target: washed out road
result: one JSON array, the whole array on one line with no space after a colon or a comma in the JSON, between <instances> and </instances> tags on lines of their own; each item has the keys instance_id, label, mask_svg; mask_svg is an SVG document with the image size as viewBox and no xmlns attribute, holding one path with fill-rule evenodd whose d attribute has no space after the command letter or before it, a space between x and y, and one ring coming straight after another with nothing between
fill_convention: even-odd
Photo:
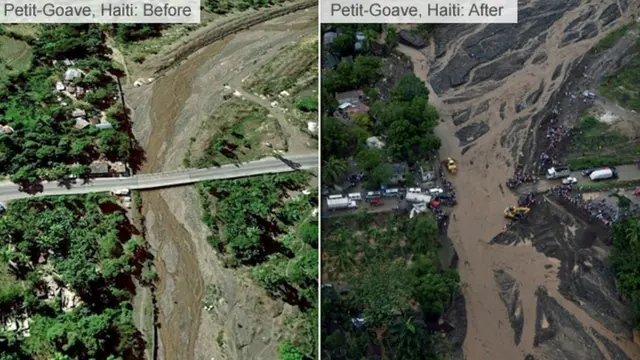
<instances>
[{"instance_id":1,"label":"washed out road","mask_svg":"<svg viewBox=\"0 0 640 360\"><path fill-rule=\"evenodd\" d=\"M106 192L118 189L143 190L192 184L203 181L210 180L236 178L266 174L288 172L296 170L282 160L271 157L239 164L231 164L208 168L198 169L188 169L177 171L137 175L129 177L109 178L96 178L86 183L78 182L67 187L57 182L42 183L43 189L34 195L20 191L18 185L8 181L0 182L0 202L37 196L82 194L100 192ZM317 154L289 156L285 159L297 165L297 170L304 170L316 168L318 163Z\"/></svg>"}]
</instances>

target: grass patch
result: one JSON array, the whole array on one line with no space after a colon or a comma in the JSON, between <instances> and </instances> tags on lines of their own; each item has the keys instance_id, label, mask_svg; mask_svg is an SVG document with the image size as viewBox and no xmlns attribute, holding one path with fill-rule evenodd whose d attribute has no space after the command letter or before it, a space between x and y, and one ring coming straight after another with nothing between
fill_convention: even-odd
<instances>
[{"instance_id":1,"label":"grass patch","mask_svg":"<svg viewBox=\"0 0 640 360\"><path fill-rule=\"evenodd\" d=\"M592 192L603 191L616 188L625 188L640 185L640 179L636 179L634 180L626 180L622 181L614 180L599 182L587 185L577 185L576 189L580 191Z\"/></svg>"},{"instance_id":2,"label":"grass patch","mask_svg":"<svg viewBox=\"0 0 640 360\"><path fill-rule=\"evenodd\" d=\"M204 134L206 138L192 138L191 144L187 152L184 162L185 167L194 167L202 168L257 159L271 153L273 149L286 149L286 145L282 137L282 131L276 119L270 117L267 109L252 102L236 98L231 98L222 104L203 125L200 134Z\"/></svg>"},{"instance_id":3,"label":"grass patch","mask_svg":"<svg viewBox=\"0 0 640 360\"><path fill-rule=\"evenodd\" d=\"M582 118L577 130L577 134L572 137L570 145L570 154L568 158L568 163L569 167L577 170L612 165L619 165L632 163L637 160L640 155L640 143L635 139L631 139L618 131L613 129L611 125L601 122L595 117L590 114Z\"/></svg>"},{"instance_id":4,"label":"grass patch","mask_svg":"<svg viewBox=\"0 0 640 360\"><path fill-rule=\"evenodd\" d=\"M296 108L299 110L306 112L314 112L318 110L318 103L317 98L312 97L308 96L302 96L296 103Z\"/></svg>"},{"instance_id":5,"label":"grass patch","mask_svg":"<svg viewBox=\"0 0 640 360\"><path fill-rule=\"evenodd\" d=\"M39 30L39 24L26 24L6 24L0 25L0 33L3 33L12 37L22 39L35 38Z\"/></svg>"},{"instance_id":6,"label":"grass patch","mask_svg":"<svg viewBox=\"0 0 640 360\"><path fill-rule=\"evenodd\" d=\"M616 102L622 106L631 110L640 111L640 98L639 94L640 74L640 57L637 53L629 64L622 69L619 73L611 75L604 79L599 88L599 92L604 96L609 99Z\"/></svg>"},{"instance_id":7,"label":"grass patch","mask_svg":"<svg viewBox=\"0 0 640 360\"><path fill-rule=\"evenodd\" d=\"M317 89L317 78L318 46L317 33L297 43L284 47L276 56L263 66L260 70L255 72L255 77L248 79L248 86L254 91L269 96L276 96L283 91L287 91L292 97L306 89L312 88Z\"/></svg>"},{"instance_id":8,"label":"grass patch","mask_svg":"<svg viewBox=\"0 0 640 360\"><path fill-rule=\"evenodd\" d=\"M611 48L616 44L618 40L624 36L631 27L631 24L626 24L621 27L617 29L610 32L593 47L593 50L597 53L604 51Z\"/></svg>"},{"instance_id":9,"label":"grass patch","mask_svg":"<svg viewBox=\"0 0 640 360\"><path fill-rule=\"evenodd\" d=\"M124 55L128 64L142 63L148 56L159 53L161 49L176 42L193 31L207 24L204 16L206 12L203 12L203 21L198 24L176 24L170 25L161 31L161 36L157 36L138 41L124 43L118 42L117 47Z\"/></svg>"},{"instance_id":10,"label":"grass patch","mask_svg":"<svg viewBox=\"0 0 640 360\"><path fill-rule=\"evenodd\" d=\"M0 77L7 75L9 73L16 71L22 71L28 69L30 65L32 56L32 49L26 42L14 39L8 36L0 36Z\"/></svg>"}]
</instances>

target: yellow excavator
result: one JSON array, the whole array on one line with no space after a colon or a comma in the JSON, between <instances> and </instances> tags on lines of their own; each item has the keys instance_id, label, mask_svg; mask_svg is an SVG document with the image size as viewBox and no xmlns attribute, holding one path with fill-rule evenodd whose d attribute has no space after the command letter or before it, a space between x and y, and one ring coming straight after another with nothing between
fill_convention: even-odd
<instances>
[{"instance_id":1,"label":"yellow excavator","mask_svg":"<svg viewBox=\"0 0 640 360\"><path fill-rule=\"evenodd\" d=\"M509 206L504 210L504 214L506 218L513 220L519 220L523 218L529 213L530 209L531 208L514 206Z\"/></svg>"},{"instance_id":2,"label":"yellow excavator","mask_svg":"<svg viewBox=\"0 0 640 360\"><path fill-rule=\"evenodd\" d=\"M448 157L445 163L447 168L450 173L455 174L457 170L457 167L455 162L453 158L449 157Z\"/></svg>"}]
</instances>

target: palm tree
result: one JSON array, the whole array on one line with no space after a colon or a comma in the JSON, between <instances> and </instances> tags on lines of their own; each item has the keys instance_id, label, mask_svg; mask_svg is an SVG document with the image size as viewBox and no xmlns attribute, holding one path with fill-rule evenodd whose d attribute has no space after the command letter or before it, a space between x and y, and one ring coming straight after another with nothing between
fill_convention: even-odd
<instances>
[{"instance_id":1,"label":"palm tree","mask_svg":"<svg viewBox=\"0 0 640 360\"><path fill-rule=\"evenodd\" d=\"M389 347L396 358L408 359L424 359L429 351L428 346L428 336L426 326L423 321L412 316L408 317L404 316L398 316L390 326L388 338Z\"/></svg>"},{"instance_id":2,"label":"palm tree","mask_svg":"<svg viewBox=\"0 0 640 360\"><path fill-rule=\"evenodd\" d=\"M626 236L629 243L632 248L636 249L640 249L640 220L636 219L629 220L629 226L626 230Z\"/></svg>"},{"instance_id":3,"label":"palm tree","mask_svg":"<svg viewBox=\"0 0 640 360\"><path fill-rule=\"evenodd\" d=\"M332 157L322 163L322 178L323 184L332 185L338 183L342 178L345 174L347 169L348 164L345 160L334 158L336 157Z\"/></svg>"}]
</instances>

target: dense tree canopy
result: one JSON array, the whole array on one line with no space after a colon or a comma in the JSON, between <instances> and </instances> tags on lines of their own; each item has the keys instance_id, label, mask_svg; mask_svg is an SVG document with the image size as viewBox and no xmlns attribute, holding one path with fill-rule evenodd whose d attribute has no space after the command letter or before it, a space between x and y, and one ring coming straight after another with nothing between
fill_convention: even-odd
<instances>
[{"instance_id":1,"label":"dense tree canopy","mask_svg":"<svg viewBox=\"0 0 640 360\"><path fill-rule=\"evenodd\" d=\"M411 73L402 78L392 92L392 98L390 102L378 101L371 107L371 113L376 120L376 130L386 136L389 154L397 161L406 161L411 164L434 154L440 147L440 139L432 133L440 118L438 113L434 106L428 103L428 90L423 82Z\"/></svg>"},{"instance_id":2,"label":"dense tree canopy","mask_svg":"<svg viewBox=\"0 0 640 360\"><path fill-rule=\"evenodd\" d=\"M633 313L633 323L636 328L640 328L640 219L639 217L625 219L614 224L612 232L613 248L610 257L617 282L617 288L629 301L632 307Z\"/></svg>"},{"instance_id":3,"label":"dense tree canopy","mask_svg":"<svg viewBox=\"0 0 640 360\"><path fill-rule=\"evenodd\" d=\"M139 275L140 263L145 257L144 250L132 235L130 225L114 203L107 196L91 195L84 197L47 198L12 202L0 221L0 308L0 317L3 321L28 317L30 336L25 338L20 332L0 331L0 351L6 359L72 358L77 359L112 359L139 358L144 350L144 344L132 321L131 293L132 277ZM47 295L51 290L43 280L46 275L55 276L56 282L78 295L81 301L75 308L63 310L60 296Z\"/></svg>"},{"instance_id":4,"label":"dense tree canopy","mask_svg":"<svg viewBox=\"0 0 640 360\"><path fill-rule=\"evenodd\" d=\"M442 270L436 255L439 246L437 225L431 216L424 215L409 219L402 217L391 217L387 214L377 216L365 213L328 222L322 232L323 256L323 276L329 279L332 286L323 288L322 309L322 338L324 354L334 359L360 359L374 355L376 346L382 346L389 359L433 359L432 331L427 328L425 321L436 319L445 311L459 282L457 273L447 269Z\"/></svg>"},{"instance_id":5,"label":"dense tree canopy","mask_svg":"<svg viewBox=\"0 0 640 360\"><path fill-rule=\"evenodd\" d=\"M344 61L340 62L335 70L326 71L323 75L322 86L330 93L334 93L340 91L346 91L364 87L371 86L383 78L383 74L381 70L382 59L375 56L359 56L351 63Z\"/></svg>"}]
</instances>

